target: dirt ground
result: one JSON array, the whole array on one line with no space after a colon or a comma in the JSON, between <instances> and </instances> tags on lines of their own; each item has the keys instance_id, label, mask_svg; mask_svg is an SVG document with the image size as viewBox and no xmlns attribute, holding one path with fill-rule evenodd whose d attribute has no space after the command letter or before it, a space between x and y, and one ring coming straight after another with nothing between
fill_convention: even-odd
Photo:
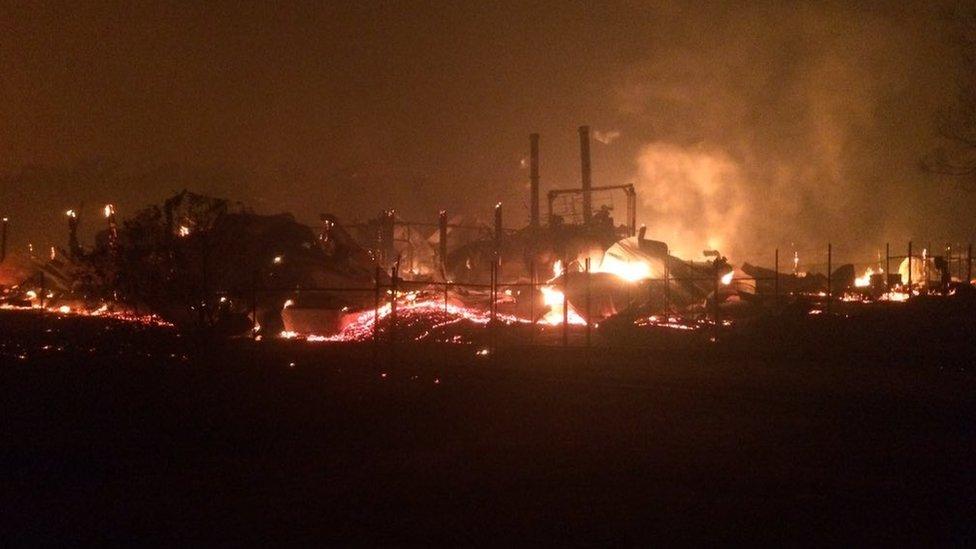
<instances>
[{"instance_id":1,"label":"dirt ground","mask_svg":"<svg viewBox=\"0 0 976 549\"><path fill-rule=\"evenodd\" d=\"M307 543L431 544L709 542L960 544L976 542L976 376L956 346L951 366L785 355L752 356L739 352L686 354L631 349L593 352L516 347L481 357L472 346L337 346L278 341L202 341L164 330L89 318L0 312L0 461L2 538L8 542Z\"/></svg>"}]
</instances>

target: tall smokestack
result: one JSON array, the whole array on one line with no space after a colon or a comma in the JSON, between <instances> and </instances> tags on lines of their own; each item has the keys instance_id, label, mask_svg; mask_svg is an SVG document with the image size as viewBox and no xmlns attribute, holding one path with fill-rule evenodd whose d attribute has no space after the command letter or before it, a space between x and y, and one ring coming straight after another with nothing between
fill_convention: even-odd
<instances>
[{"instance_id":1,"label":"tall smokestack","mask_svg":"<svg viewBox=\"0 0 976 549\"><path fill-rule=\"evenodd\" d=\"M539 133L532 133L530 136L530 184L531 188L530 215L530 226L537 227L540 225L539 200Z\"/></svg>"},{"instance_id":2,"label":"tall smokestack","mask_svg":"<svg viewBox=\"0 0 976 549\"><path fill-rule=\"evenodd\" d=\"M582 194L583 223L587 225L590 223L592 214L591 191L591 172L590 153L589 126L581 126L579 129L580 142L581 164Z\"/></svg>"},{"instance_id":3,"label":"tall smokestack","mask_svg":"<svg viewBox=\"0 0 976 549\"><path fill-rule=\"evenodd\" d=\"M80 246L77 235L78 225L77 211L70 209L66 211L68 223L68 243L69 257L73 259L79 257Z\"/></svg>"}]
</instances>

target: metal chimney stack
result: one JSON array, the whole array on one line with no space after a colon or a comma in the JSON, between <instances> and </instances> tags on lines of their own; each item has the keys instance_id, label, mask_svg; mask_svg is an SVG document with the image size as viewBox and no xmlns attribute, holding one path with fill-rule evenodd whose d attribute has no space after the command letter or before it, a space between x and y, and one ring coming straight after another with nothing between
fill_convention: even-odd
<instances>
[{"instance_id":1,"label":"metal chimney stack","mask_svg":"<svg viewBox=\"0 0 976 549\"><path fill-rule=\"evenodd\" d=\"M530 185L531 189L530 208L530 226L537 227L540 225L539 198L539 133L534 133L530 135Z\"/></svg>"},{"instance_id":2,"label":"metal chimney stack","mask_svg":"<svg viewBox=\"0 0 976 549\"><path fill-rule=\"evenodd\" d=\"M69 257L73 259L79 256L80 246L77 235L79 221L75 210L69 208L66 212L68 223L68 243Z\"/></svg>"},{"instance_id":3,"label":"metal chimney stack","mask_svg":"<svg viewBox=\"0 0 976 549\"><path fill-rule=\"evenodd\" d=\"M581 126L579 129L580 142L581 164L582 196L583 224L587 225L590 224L592 215L591 190L591 170L590 151L589 126Z\"/></svg>"}]
</instances>

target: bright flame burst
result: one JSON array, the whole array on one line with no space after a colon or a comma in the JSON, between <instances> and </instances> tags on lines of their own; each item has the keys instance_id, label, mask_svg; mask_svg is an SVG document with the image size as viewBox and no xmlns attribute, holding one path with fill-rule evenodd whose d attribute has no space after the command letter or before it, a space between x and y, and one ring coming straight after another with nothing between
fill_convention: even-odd
<instances>
[{"instance_id":1,"label":"bright flame burst","mask_svg":"<svg viewBox=\"0 0 976 549\"><path fill-rule=\"evenodd\" d=\"M596 272L613 274L625 280L633 282L645 279L651 278L652 274L651 267L647 262L641 261L626 261L614 256L610 254L605 254L599 268Z\"/></svg>"},{"instance_id":2,"label":"bright flame burst","mask_svg":"<svg viewBox=\"0 0 976 549\"><path fill-rule=\"evenodd\" d=\"M876 272L871 268L869 266L862 277L856 277L854 283L855 287L866 287L870 286L871 282L871 276L875 274L883 273L883 269Z\"/></svg>"},{"instance_id":3,"label":"bright flame burst","mask_svg":"<svg viewBox=\"0 0 976 549\"><path fill-rule=\"evenodd\" d=\"M557 259L553 265L553 279L557 278L564 272L563 265L561 260Z\"/></svg>"},{"instance_id":4,"label":"bright flame burst","mask_svg":"<svg viewBox=\"0 0 976 549\"><path fill-rule=\"evenodd\" d=\"M549 311L542 317L542 322L552 325L560 325L563 321L563 315L564 293L560 290L552 286L542 286L543 302L549 307ZM570 325L586 325L585 319L576 311L572 305L566 302L568 308L566 316Z\"/></svg>"},{"instance_id":5,"label":"bright flame burst","mask_svg":"<svg viewBox=\"0 0 976 549\"><path fill-rule=\"evenodd\" d=\"M734 272L733 271L729 271L729 272L723 275L720 280L723 285L730 285L733 279Z\"/></svg>"}]
</instances>

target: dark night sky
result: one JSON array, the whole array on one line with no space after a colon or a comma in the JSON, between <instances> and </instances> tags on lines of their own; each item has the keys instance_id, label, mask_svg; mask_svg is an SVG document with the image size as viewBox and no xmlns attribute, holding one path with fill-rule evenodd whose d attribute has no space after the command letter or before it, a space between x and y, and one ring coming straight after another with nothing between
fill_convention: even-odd
<instances>
[{"instance_id":1,"label":"dark night sky","mask_svg":"<svg viewBox=\"0 0 976 549\"><path fill-rule=\"evenodd\" d=\"M61 243L64 209L82 204L90 232L101 203L115 201L123 214L185 188L243 201L263 212L291 211L308 223L327 210L348 220L368 218L393 205L410 218L433 219L441 206L486 218L494 201L503 200L510 225L522 224L527 216L526 171L521 165L530 131L542 132L543 188L579 185L576 126L621 134L608 144L594 142L595 184L637 182L641 195L640 219L657 236L688 252L712 242L744 258L775 245L804 247L832 239L851 251L873 250L886 239L971 240L973 196L918 169L919 159L933 146L936 111L951 104L959 69L945 19L951 5L880 3L854 8L843 2L802 5L767 3L728 7L648 2L594 3L340 3L336 5L228 2L194 6L178 3L108 5L101 2L78 7L73 4L0 8L0 170L0 211L13 219L15 245Z\"/></svg>"}]
</instances>

